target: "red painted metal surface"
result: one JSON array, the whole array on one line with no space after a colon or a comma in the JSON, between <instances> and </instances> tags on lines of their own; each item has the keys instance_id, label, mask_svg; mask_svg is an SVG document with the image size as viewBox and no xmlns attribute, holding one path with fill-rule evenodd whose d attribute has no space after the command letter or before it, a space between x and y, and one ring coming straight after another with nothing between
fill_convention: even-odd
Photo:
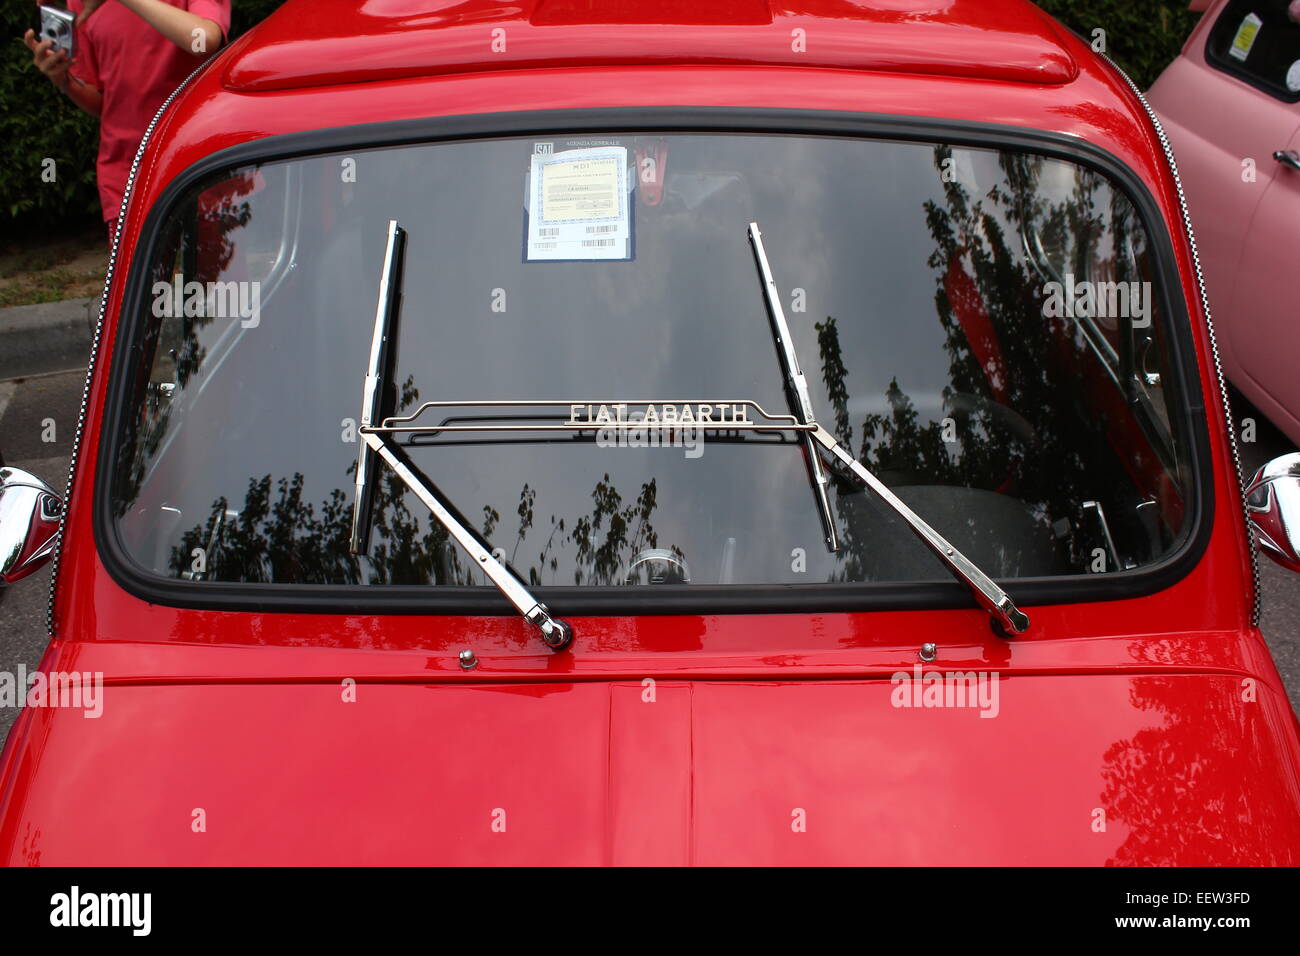
<instances>
[{"instance_id":1,"label":"red painted metal surface","mask_svg":"<svg viewBox=\"0 0 1300 956\"><path fill-rule=\"evenodd\" d=\"M763 0L679 0L675 3L614 2L594 4L580 0L526 0L520 4L461 3L437 5L399 0L363 4L359 15L354 0L316 0L310 18L290 9L270 18L255 42L228 59L223 78L230 88L248 92L452 73L529 69L558 65L574 67L646 64L717 63L863 69L973 77L1039 84L1065 84L1077 74L1077 65L1061 48L1056 29L1045 15L1021 4L991 4L981 0L901 0L853 5L839 0L801 0L774 10Z\"/></svg>"},{"instance_id":2,"label":"red painted metal surface","mask_svg":"<svg viewBox=\"0 0 1300 956\"><path fill-rule=\"evenodd\" d=\"M1147 182L1171 231L1193 324L1209 429L1216 505L1208 550L1186 577L1159 593L1131 600L1031 608L1033 631L1012 643L993 636L982 611L964 610L573 619L580 638L570 653L547 652L518 618L227 613L153 606L122 591L102 566L91 531L91 487L105 397L107 362L97 363L68 513L53 638L44 668L106 674L104 716L30 707L20 715L0 763L0 861L11 863L460 862L503 863L1295 863L1300 847L1300 742L1284 690L1258 630L1250 625L1249 543L1178 199L1156 136L1123 80L1027 3L901 0L809 5L810 33L860 34L866 51L885 21L927 66L787 59L774 54L703 63L729 33L711 20L685 20L673 37L698 36L691 63L660 64L649 41L640 59L572 67L598 31L532 23L512 13L509 26L550 45L541 67L450 72L446 61L385 75L375 43L404 64L403 30L425 35L404 2L292 2L208 69L168 112L145 158L109 299L103 355L114 349L124 274L146 213L168 183L194 161L227 146L285 132L424 116L563 108L678 105L856 110L995 122L1077 135L1110 151ZM998 674L999 712L892 707L890 675L911 670L925 641L939 645L934 669ZM999 61L1024 38L1076 65L1072 80L1032 83L990 67L967 78L968 63ZM464 2L427 15L491 33L487 5ZM355 34L357 57L321 54L327 37ZM744 24L752 4L707 4ZM466 673L455 654L471 645L482 663ZM265 92L237 92L225 85L236 72ZM609 27L655 34L633 16ZM197 808L206 811L206 833L191 829ZM343 699L346 678L356 682L356 702Z\"/></svg>"},{"instance_id":3,"label":"red painted metal surface","mask_svg":"<svg viewBox=\"0 0 1300 956\"><path fill-rule=\"evenodd\" d=\"M354 703L342 702L338 684L164 685L111 687L98 721L53 708L37 712L29 730L46 744L32 754L10 799L19 810L6 819L7 861L28 864L577 864L1287 864L1297 863L1300 827L1292 810L1297 795L1277 768L1288 760L1270 706L1241 703L1236 676L1180 674L1017 677L1001 681L996 719L969 710L891 707L889 681L659 681L650 702L642 682L361 685ZM195 809L203 811L204 831L193 830ZM1212 815L1201 800L1231 808Z\"/></svg>"}]
</instances>

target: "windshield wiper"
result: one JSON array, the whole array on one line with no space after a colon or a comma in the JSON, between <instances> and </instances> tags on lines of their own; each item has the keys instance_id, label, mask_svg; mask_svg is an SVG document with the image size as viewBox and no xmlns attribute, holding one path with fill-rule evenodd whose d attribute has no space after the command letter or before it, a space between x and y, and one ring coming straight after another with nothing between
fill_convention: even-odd
<instances>
[{"instance_id":1,"label":"windshield wiper","mask_svg":"<svg viewBox=\"0 0 1300 956\"><path fill-rule=\"evenodd\" d=\"M755 222L749 224L749 233L764 289L764 293L793 412L802 425L816 424L805 376L798 362L781 302L762 243L761 235ZM805 431L801 436L810 477L821 517L826 544L830 553L838 552L839 548L834 520L829 499L829 481L810 431Z\"/></svg>"},{"instance_id":2,"label":"windshield wiper","mask_svg":"<svg viewBox=\"0 0 1300 956\"><path fill-rule=\"evenodd\" d=\"M368 551L377 457L385 461L524 618L538 629L544 643L557 651L570 645L573 635L571 625L553 615L461 519L447 502L409 465L396 440L399 435L436 437L447 433L486 432L501 437L511 432L591 434L605 429L670 431L687 427L715 433L793 433L803 442L829 550L839 550L829 499L829 483L818 449L824 449L892 507L990 613L1006 634L1024 632L1030 620L993 581L903 503L816 421L807 385L794 348L757 224L748 226L794 414L770 414L754 401L669 402L623 401L594 402L544 401L471 401L427 402L408 417L390 417L396 391L390 379L401 294L405 233L395 219L389 225L359 430L363 443L358 455L351 549L357 555ZM590 416L592 407L619 409L659 405L694 406L697 412L691 427L684 420L651 422L616 415L612 420ZM515 414L502 416L504 422L444 420L428 426L417 423L426 411L476 408L528 408L527 421ZM551 414L539 423L537 411L569 409L567 420ZM729 408L729 412L713 420L706 410Z\"/></svg>"},{"instance_id":3,"label":"windshield wiper","mask_svg":"<svg viewBox=\"0 0 1300 956\"><path fill-rule=\"evenodd\" d=\"M400 302L405 233L396 220L389 221L387 247L379 288L379 295L368 370L364 383L362 416L358 430L363 442L358 454L351 548L355 555L367 552L373 504L375 456L382 458L423 503L521 615L539 630L542 641L553 650L562 650L572 642L573 632L570 624L554 616L456 515L451 507L411 469L387 439L388 432L380 429L396 392L389 378Z\"/></svg>"},{"instance_id":4,"label":"windshield wiper","mask_svg":"<svg viewBox=\"0 0 1300 956\"><path fill-rule=\"evenodd\" d=\"M811 427L803 433L809 444L809 461L819 461L814 442L828 452L904 519L912 530L972 593L979 604L988 611L1007 636L1024 632L1029 626L1029 619L993 580L914 512L816 421L808 391L785 319L758 225L751 221L747 229L763 285L764 294L780 352L788 389L797 399L797 413L802 425ZM829 526L829 504L826 498L825 477L818 467L813 468L815 486L824 522ZM833 531L828 537L828 543L833 540Z\"/></svg>"},{"instance_id":5,"label":"windshield wiper","mask_svg":"<svg viewBox=\"0 0 1300 956\"><path fill-rule=\"evenodd\" d=\"M389 381L392 353L391 343L401 298L402 272L404 261L405 232L395 219L389 222L385 257L380 280L378 302L367 373L364 382L360 427L364 428L383 420L385 412L392 403L394 391ZM353 554L362 555L368 552L374 491L371 474L375 467L376 450L363 440L359 449L356 469L354 507L350 549Z\"/></svg>"}]
</instances>

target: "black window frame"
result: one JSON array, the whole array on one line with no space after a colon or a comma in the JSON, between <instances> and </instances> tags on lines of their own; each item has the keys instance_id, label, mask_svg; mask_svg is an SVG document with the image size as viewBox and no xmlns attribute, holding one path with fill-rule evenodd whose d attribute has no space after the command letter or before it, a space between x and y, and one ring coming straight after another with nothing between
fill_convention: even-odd
<instances>
[{"instance_id":1,"label":"black window frame","mask_svg":"<svg viewBox=\"0 0 1300 956\"><path fill-rule=\"evenodd\" d=\"M1239 27L1242 14L1238 8L1231 22L1236 25L1231 26L1228 18L1236 6L1234 0L1229 0L1207 32L1204 51L1207 63L1216 69L1252 87L1268 94L1279 101L1291 104L1300 103L1300 91L1292 93L1283 86L1275 86L1266 82L1257 75L1245 69L1243 64L1230 56L1218 54L1214 49L1214 44L1230 31L1234 34ZM1300 24L1296 28L1300 32Z\"/></svg>"},{"instance_id":2,"label":"black window frame","mask_svg":"<svg viewBox=\"0 0 1300 956\"><path fill-rule=\"evenodd\" d=\"M507 616L515 613L496 588L422 585L312 585L277 583L199 582L163 577L135 563L120 542L111 500L117 448L121 438L145 314L149 271L166 222L178 200L196 183L218 171L259 163L368 148L464 140L585 133L744 133L854 137L1028 151L1075 163L1105 175L1130 200L1150 238L1158 294L1167 324L1181 432L1187 439L1188 475L1186 521L1178 544L1154 564L1126 571L999 580L1022 607L1098 602L1143 597L1174 586L1195 568L1210 543L1215 506L1212 458L1193 329L1169 228L1143 178L1108 151L1075 136L1001 124L854 112L716 107L628 107L458 115L345 126L262 138L214 152L177 174L148 212L125 281L99 434L92 521L98 555L114 581L132 596L168 607L226 611ZM777 585L541 586L533 591L564 616L603 616L974 609L969 591L954 579L922 582L878 582ZM358 403L364 368L358 366Z\"/></svg>"}]
</instances>

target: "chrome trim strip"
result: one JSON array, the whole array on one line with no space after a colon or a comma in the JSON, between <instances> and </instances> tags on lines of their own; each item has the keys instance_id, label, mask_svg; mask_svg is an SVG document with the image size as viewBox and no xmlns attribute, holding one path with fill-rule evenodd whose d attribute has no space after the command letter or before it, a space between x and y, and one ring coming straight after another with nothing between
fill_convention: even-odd
<instances>
[{"instance_id":1,"label":"chrome trim strip","mask_svg":"<svg viewBox=\"0 0 1300 956\"><path fill-rule=\"evenodd\" d=\"M358 430L365 434L409 434L450 432L617 431L739 431L812 432L816 424L803 424L793 415L768 413L758 402L751 400L661 400L620 399L608 400L480 400L426 401L409 415L386 417L377 427L365 419ZM447 418L437 425L413 425L429 409L485 408L572 409L577 407L615 409L616 416L608 420L572 417L543 424L527 423L454 425L447 423L474 419ZM739 409L752 410L763 418L759 421L737 418L705 419L694 413L690 419L657 419L649 422L625 416L622 412L633 407L696 408L702 416L702 409L735 412ZM516 416L502 415L496 419L509 419Z\"/></svg>"},{"instance_id":2,"label":"chrome trim strip","mask_svg":"<svg viewBox=\"0 0 1300 956\"><path fill-rule=\"evenodd\" d=\"M66 488L63 498L64 504L57 544L53 553L46 616L47 637L54 639L54 604L65 537L63 530L70 508L80 448L84 437L85 422L91 387L98 361L105 323L108 299L115 273L125 219L144 154L161 119L174 100L215 58L216 54L202 63L165 99L146 129L133 159L123 195L101 297L99 315L92 342L74 440L71 450Z\"/></svg>"},{"instance_id":3,"label":"chrome trim strip","mask_svg":"<svg viewBox=\"0 0 1300 956\"><path fill-rule=\"evenodd\" d=\"M1102 54L1103 59L1124 79L1146 112L1164 152L1174 182L1193 263L1198 290L1209 336L1222 407L1226 417L1229 442L1236 473L1241 514L1246 523L1247 541L1251 543L1249 510L1246 500L1241 460L1230 402L1228 394L1197 246L1187 202L1173 150L1157 115L1142 92L1127 74L1108 55ZM1251 545L1250 558L1254 592L1250 622L1255 628L1259 626L1262 600L1261 583L1257 549Z\"/></svg>"}]
</instances>

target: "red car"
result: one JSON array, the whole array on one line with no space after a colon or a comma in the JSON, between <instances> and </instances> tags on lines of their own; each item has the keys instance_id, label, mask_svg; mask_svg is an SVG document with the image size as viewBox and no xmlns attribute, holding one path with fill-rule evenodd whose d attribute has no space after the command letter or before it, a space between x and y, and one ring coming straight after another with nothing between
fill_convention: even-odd
<instances>
[{"instance_id":1,"label":"red car","mask_svg":"<svg viewBox=\"0 0 1300 956\"><path fill-rule=\"evenodd\" d=\"M162 109L139 152L107 284L64 515L48 486L13 469L2 473L0 556L9 582L55 551L49 649L0 760L0 859L12 864L1294 864L1300 861L1300 745L1295 718L1260 633L1251 523L1271 556L1300 568L1300 455L1273 462L1243 492L1198 264L1172 159L1144 99L1119 71L1031 4L1017 0L715 0L669 4L292 1L200 69Z\"/></svg>"}]
</instances>

